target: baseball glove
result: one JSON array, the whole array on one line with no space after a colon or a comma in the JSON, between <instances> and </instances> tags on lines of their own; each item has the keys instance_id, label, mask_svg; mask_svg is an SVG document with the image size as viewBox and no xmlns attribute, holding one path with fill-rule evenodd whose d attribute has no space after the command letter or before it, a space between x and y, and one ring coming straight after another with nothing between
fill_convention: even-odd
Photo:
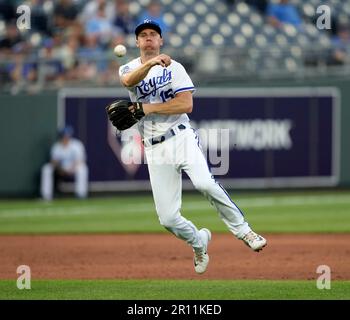
<instances>
[{"instance_id":1,"label":"baseball glove","mask_svg":"<svg viewBox=\"0 0 350 320\"><path fill-rule=\"evenodd\" d=\"M115 127L119 130L125 130L129 128L135 124L141 119L145 116L141 102L132 102L125 100L118 100L109 104L106 108L107 113L109 119Z\"/></svg>"}]
</instances>

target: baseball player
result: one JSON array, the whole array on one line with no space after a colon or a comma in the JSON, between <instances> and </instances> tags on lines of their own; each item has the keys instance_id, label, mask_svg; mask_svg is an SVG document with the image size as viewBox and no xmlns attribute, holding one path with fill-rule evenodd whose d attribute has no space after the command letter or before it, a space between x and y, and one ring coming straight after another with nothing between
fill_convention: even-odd
<instances>
[{"instance_id":1,"label":"baseball player","mask_svg":"<svg viewBox=\"0 0 350 320\"><path fill-rule=\"evenodd\" d=\"M211 239L211 232L205 228L198 230L194 224L181 215L182 171L185 171L196 188L203 193L218 212L221 218L233 234L255 251L260 251L267 243L266 239L252 231L239 208L235 204L220 183L215 180L210 171L200 145L196 131L192 128L187 114L192 112L193 104L192 95L196 89L183 66L166 54L160 54L160 49L163 44L162 31L159 25L154 21L146 19L135 28L136 44L140 51L139 57L120 67L119 72L122 85L127 88L131 101L116 101L107 106L106 110L111 123L120 130L124 130L137 123L141 135L142 135L156 210L161 224L169 231L192 246L194 254L194 267L196 272L200 274L205 272L209 263L208 244Z\"/></svg>"},{"instance_id":2,"label":"baseball player","mask_svg":"<svg viewBox=\"0 0 350 320\"><path fill-rule=\"evenodd\" d=\"M41 195L44 200L52 200L54 188L54 178L75 177L75 195L80 198L86 198L88 191L88 169L86 162L85 148L82 142L72 137L73 133L73 127L68 126L60 130L59 135L59 140L51 147L51 161L43 166L41 172Z\"/></svg>"}]
</instances>

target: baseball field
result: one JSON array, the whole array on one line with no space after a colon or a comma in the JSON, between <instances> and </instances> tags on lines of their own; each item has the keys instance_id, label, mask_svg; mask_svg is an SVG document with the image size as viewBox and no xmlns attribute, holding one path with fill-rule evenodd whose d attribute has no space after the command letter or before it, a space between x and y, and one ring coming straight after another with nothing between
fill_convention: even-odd
<instances>
[{"instance_id":1,"label":"baseball field","mask_svg":"<svg viewBox=\"0 0 350 320\"><path fill-rule=\"evenodd\" d=\"M184 194L182 214L200 227L207 227L214 233L209 247L210 263L205 275L197 275L193 270L191 248L167 232L159 225L151 194L132 196L121 195L103 198L91 198L87 200L59 199L49 202L34 200L0 200L0 299L184 299L350 299L350 190L319 190L318 191L232 192L231 196L242 210L253 229L267 238L269 244L261 253L255 253L229 233L225 226L207 200L198 193ZM31 271L31 290L19 290L16 285L18 275L16 271L19 265L28 265ZM318 278L323 274L316 271L319 266L330 267L331 289L320 289Z\"/></svg>"}]
</instances>

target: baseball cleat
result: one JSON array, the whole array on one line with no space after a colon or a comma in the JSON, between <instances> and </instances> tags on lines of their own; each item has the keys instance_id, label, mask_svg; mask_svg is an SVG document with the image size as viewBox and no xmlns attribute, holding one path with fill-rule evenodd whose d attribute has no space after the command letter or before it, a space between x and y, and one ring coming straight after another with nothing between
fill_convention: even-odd
<instances>
[{"instance_id":1,"label":"baseball cleat","mask_svg":"<svg viewBox=\"0 0 350 320\"><path fill-rule=\"evenodd\" d=\"M246 245L250 247L253 250L257 252L261 251L267 244L267 240L253 231L251 231L247 233L242 239Z\"/></svg>"},{"instance_id":2,"label":"baseball cleat","mask_svg":"<svg viewBox=\"0 0 350 320\"><path fill-rule=\"evenodd\" d=\"M207 254L207 250L208 244L211 239L211 233L208 229L204 228L199 231L204 245L204 247L199 249L194 250L194 266L196 273L201 274L205 272L209 263L209 255Z\"/></svg>"}]
</instances>

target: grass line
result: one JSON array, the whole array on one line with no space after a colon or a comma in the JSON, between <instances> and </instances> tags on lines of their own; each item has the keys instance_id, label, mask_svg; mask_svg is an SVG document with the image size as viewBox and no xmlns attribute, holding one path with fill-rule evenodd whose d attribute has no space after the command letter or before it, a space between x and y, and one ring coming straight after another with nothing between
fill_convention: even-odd
<instances>
[{"instance_id":1,"label":"grass line","mask_svg":"<svg viewBox=\"0 0 350 320\"><path fill-rule=\"evenodd\" d=\"M309 299L313 300L324 299L350 299L350 281L333 281L330 290L318 290L315 281L293 281L241 280L237 281L217 280L96 280L42 280L32 281L31 290L20 290L16 288L16 282L12 280L0 280L0 299L30 299L34 300L45 299L110 299L121 300L125 299L138 300L182 300L186 299L191 300L201 299L216 300L248 300L252 299L279 300L295 299L300 300Z\"/></svg>"},{"instance_id":2,"label":"grass line","mask_svg":"<svg viewBox=\"0 0 350 320\"><path fill-rule=\"evenodd\" d=\"M0 234L75 233L105 233L128 232L160 232L164 229L159 224L152 196L119 197L110 198L95 198L84 200L67 199L57 200L50 203L35 201L0 201ZM233 198L243 212L250 225L259 232L280 233L286 232L307 233L345 233L350 232L350 192L322 192L307 192L303 195L298 193L282 194L267 192L258 194L244 194ZM222 222L215 210L205 198L200 195L191 195L185 194L183 198L181 213L199 227L208 227L214 232L223 232L227 231L226 225Z\"/></svg>"}]
</instances>

